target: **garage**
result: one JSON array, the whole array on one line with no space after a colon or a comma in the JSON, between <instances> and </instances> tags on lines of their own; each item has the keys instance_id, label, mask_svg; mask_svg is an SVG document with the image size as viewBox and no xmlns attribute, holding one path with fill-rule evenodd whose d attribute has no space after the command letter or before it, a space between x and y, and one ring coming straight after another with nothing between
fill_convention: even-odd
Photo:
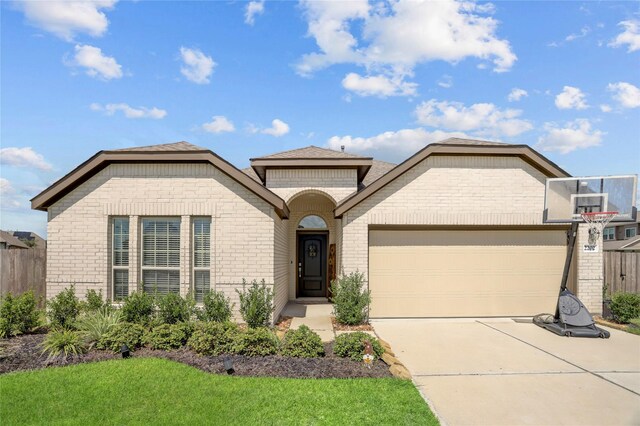
<instances>
[{"instance_id":1,"label":"garage","mask_svg":"<svg viewBox=\"0 0 640 426\"><path fill-rule=\"evenodd\" d=\"M528 316L554 311L566 255L567 238L565 229L453 229L431 230L403 230L389 229L369 231L369 286L372 298L371 313L372 318Z\"/></svg>"}]
</instances>

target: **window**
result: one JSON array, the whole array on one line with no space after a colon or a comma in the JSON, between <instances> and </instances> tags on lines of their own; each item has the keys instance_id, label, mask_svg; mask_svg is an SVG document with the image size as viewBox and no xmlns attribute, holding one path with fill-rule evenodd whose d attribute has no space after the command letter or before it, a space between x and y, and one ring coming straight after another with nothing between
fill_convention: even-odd
<instances>
[{"instance_id":1,"label":"window","mask_svg":"<svg viewBox=\"0 0 640 426\"><path fill-rule=\"evenodd\" d=\"M324 220L320 217L316 215L310 215L303 218L298 225L298 229L326 229L327 226Z\"/></svg>"},{"instance_id":2,"label":"window","mask_svg":"<svg viewBox=\"0 0 640 426\"><path fill-rule=\"evenodd\" d=\"M112 228L112 267L113 273L112 277L113 283L113 300L118 301L123 300L128 295L129 277L129 218L117 217L113 219Z\"/></svg>"},{"instance_id":3,"label":"window","mask_svg":"<svg viewBox=\"0 0 640 426\"><path fill-rule=\"evenodd\" d=\"M611 240L615 240L615 228L605 228L603 232L603 239L604 241Z\"/></svg>"},{"instance_id":4,"label":"window","mask_svg":"<svg viewBox=\"0 0 640 426\"><path fill-rule=\"evenodd\" d=\"M170 292L179 293L180 289L180 218L147 218L142 220L142 271L143 291L148 292L166 294Z\"/></svg>"},{"instance_id":5,"label":"window","mask_svg":"<svg viewBox=\"0 0 640 426\"><path fill-rule=\"evenodd\" d=\"M197 302L202 302L204 294L210 290L210 250L211 220L208 218L197 218L193 220L193 283L194 297Z\"/></svg>"},{"instance_id":6,"label":"window","mask_svg":"<svg viewBox=\"0 0 640 426\"><path fill-rule=\"evenodd\" d=\"M625 239L628 239L636 236L636 229L635 227L631 227L629 228L625 228Z\"/></svg>"}]
</instances>

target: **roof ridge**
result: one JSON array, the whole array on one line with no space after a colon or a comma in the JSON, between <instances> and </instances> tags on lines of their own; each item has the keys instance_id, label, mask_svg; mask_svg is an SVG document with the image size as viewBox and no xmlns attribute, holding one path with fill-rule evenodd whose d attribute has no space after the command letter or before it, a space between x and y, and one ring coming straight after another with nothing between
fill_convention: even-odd
<instances>
[{"instance_id":1,"label":"roof ridge","mask_svg":"<svg viewBox=\"0 0 640 426\"><path fill-rule=\"evenodd\" d=\"M209 149L202 147L198 146L184 140L182 141L168 143L140 146L110 150L111 151L125 152L132 151L191 151L200 150L204 151ZM170 149L172 148L184 148L182 149Z\"/></svg>"},{"instance_id":2,"label":"roof ridge","mask_svg":"<svg viewBox=\"0 0 640 426\"><path fill-rule=\"evenodd\" d=\"M288 155L297 152L311 151L313 150L317 151L326 152L327 154L331 153L331 156L323 157L319 156L315 156L312 158L338 158L341 156L345 158L370 158L355 154L342 151L335 150L330 148L321 147L313 145L308 145L308 146L297 148L287 150L265 155L260 157L255 157L250 159L251 161L256 160L282 159L285 158L306 158L304 157L292 157Z\"/></svg>"}]
</instances>

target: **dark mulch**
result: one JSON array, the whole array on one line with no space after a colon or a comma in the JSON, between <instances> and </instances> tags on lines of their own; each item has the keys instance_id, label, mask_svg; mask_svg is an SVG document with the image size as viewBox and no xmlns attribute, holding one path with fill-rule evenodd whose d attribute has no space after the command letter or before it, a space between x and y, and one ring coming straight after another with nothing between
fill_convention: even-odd
<instances>
[{"instance_id":1,"label":"dark mulch","mask_svg":"<svg viewBox=\"0 0 640 426\"><path fill-rule=\"evenodd\" d=\"M277 356L251 357L240 355L231 355L236 375L241 376L303 378L373 378L392 377L386 364L379 360L375 362L371 368L367 368L364 363L334 356L332 350L332 342L325 345L326 356L321 358L312 358L308 359ZM86 363L121 358L121 355L106 351L92 350L80 356L48 360L40 345L46 336L40 335L26 335L0 340L0 374L23 370L34 370L49 367ZM132 357L154 357L168 359L187 364L204 371L216 374L226 374L223 365L223 356L201 356L186 348L173 351L154 350L143 348L133 353Z\"/></svg>"},{"instance_id":2,"label":"dark mulch","mask_svg":"<svg viewBox=\"0 0 640 426\"><path fill-rule=\"evenodd\" d=\"M350 325L342 324L337 322L335 317L332 316L331 319L334 330L339 331L374 331L373 327L369 324Z\"/></svg>"}]
</instances>

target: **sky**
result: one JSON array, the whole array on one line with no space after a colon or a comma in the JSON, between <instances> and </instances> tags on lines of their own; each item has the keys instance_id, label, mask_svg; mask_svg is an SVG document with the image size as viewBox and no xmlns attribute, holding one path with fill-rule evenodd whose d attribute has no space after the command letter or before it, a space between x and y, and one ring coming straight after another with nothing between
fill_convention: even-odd
<instances>
[{"instance_id":1,"label":"sky","mask_svg":"<svg viewBox=\"0 0 640 426\"><path fill-rule=\"evenodd\" d=\"M46 236L46 213L30 210L30 199L98 151L184 141L210 149L240 168L249 166L249 158L310 145L332 148L398 163L428 144L454 136L530 145L574 176L635 174L640 172L640 2L515 2L398 1L300 2L127 1L103 0L77 1L4 1L0 3L0 229L31 230Z\"/></svg>"}]
</instances>

